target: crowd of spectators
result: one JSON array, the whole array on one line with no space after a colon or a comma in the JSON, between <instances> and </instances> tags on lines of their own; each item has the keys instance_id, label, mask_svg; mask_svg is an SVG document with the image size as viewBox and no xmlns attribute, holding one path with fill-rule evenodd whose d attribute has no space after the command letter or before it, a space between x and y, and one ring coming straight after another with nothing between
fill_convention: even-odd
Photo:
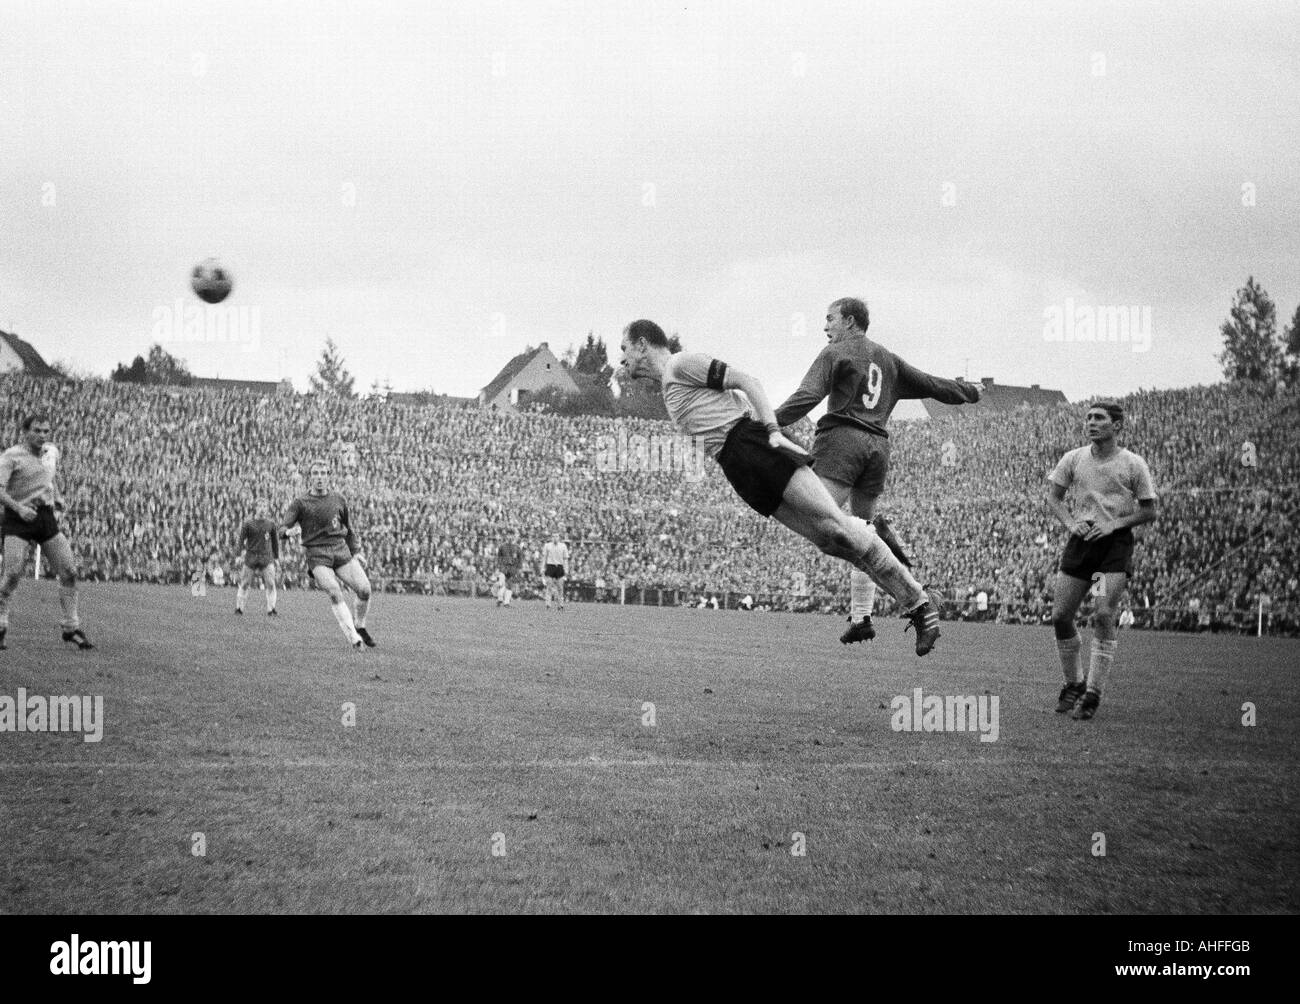
<instances>
[{"instance_id":1,"label":"crowd of spectators","mask_svg":"<svg viewBox=\"0 0 1300 1004\"><path fill-rule=\"evenodd\" d=\"M500 542L515 531L526 551L524 595L535 580L541 545L555 529L571 544L570 581L604 598L667 591L675 602L750 594L758 608L841 609L847 604L847 567L743 506L722 476L661 422L389 404L383 400L131 385L102 381L57 382L13 374L0 378L5 426L14 441L21 416L41 409L53 418L68 531L88 579L184 582L220 566L228 583L234 578L238 528L261 498L278 514L303 488L311 460L328 458L368 556L372 577L391 589L484 589ZM1262 602L1275 632L1300 633L1297 546L1293 530L1300 465L1300 397L1294 392L1226 385L1138 393L1123 399L1129 421L1120 443L1146 457L1161 496L1159 521L1142 529L1129 599L1138 626L1242 629L1253 625ZM882 507L913 554L918 572L954 616L1040 623L1048 615L1052 575L1065 537L1044 506L1046 475L1065 451L1084 444L1081 406L1074 405L892 424L892 468ZM289 587L308 583L300 549L289 545L282 570Z\"/></svg>"}]
</instances>

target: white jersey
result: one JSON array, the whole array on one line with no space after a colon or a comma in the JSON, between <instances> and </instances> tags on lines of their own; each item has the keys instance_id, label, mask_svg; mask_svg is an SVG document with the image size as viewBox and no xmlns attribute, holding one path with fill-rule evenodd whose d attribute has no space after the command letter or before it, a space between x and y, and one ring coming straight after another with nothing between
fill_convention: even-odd
<instances>
[{"instance_id":1,"label":"white jersey","mask_svg":"<svg viewBox=\"0 0 1300 1004\"><path fill-rule=\"evenodd\" d=\"M550 565L567 566L569 559L569 548L564 542L557 543L547 542L543 547L543 564Z\"/></svg>"},{"instance_id":2,"label":"white jersey","mask_svg":"<svg viewBox=\"0 0 1300 1004\"><path fill-rule=\"evenodd\" d=\"M1078 519L1102 522L1118 519L1135 513L1138 502L1157 498L1150 472L1144 460L1123 447L1104 460L1096 457L1090 444L1066 453L1050 474L1048 479L1064 488L1075 487L1076 497L1073 515Z\"/></svg>"},{"instance_id":3,"label":"white jersey","mask_svg":"<svg viewBox=\"0 0 1300 1004\"><path fill-rule=\"evenodd\" d=\"M25 444L18 444L0 453L0 485L20 506L40 502L51 505L55 502L56 496L54 485L54 462L34 454Z\"/></svg>"}]
</instances>

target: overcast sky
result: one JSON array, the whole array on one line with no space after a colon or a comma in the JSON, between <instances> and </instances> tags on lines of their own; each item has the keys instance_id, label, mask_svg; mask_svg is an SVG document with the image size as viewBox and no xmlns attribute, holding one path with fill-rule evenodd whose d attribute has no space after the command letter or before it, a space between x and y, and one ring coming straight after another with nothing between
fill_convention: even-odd
<instances>
[{"instance_id":1,"label":"overcast sky","mask_svg":"<svg viewBox=\"0 0 1300 1004\"><path fill-rule=\"evenodd\" d=\"M168 342L197 375L305 381L327 335L337 340L360 389L387 378L396 389L474 395L516 351L545 339L558 353L593 330L615 349L623 324L643 316L763 380L776 399L790 392L823 342L822 319L831 298L858 294L871 304L872 336L923 370L1061 388L1071 397L1217 381L1218 330L1236 289L1253 273L1289 320L1300 297L1300 5L1293 3L537 3L72 3L0 1L0 326L29 340L46 356L101 375L156 342L177 301L190 308L189 268L216 255L236 277L228 308L258 322L257 344ZM1150 308L1151 343L1048 341L1044 329L1068 304L1077 317L1107 307Z\"/></svg>"}]
</instances>

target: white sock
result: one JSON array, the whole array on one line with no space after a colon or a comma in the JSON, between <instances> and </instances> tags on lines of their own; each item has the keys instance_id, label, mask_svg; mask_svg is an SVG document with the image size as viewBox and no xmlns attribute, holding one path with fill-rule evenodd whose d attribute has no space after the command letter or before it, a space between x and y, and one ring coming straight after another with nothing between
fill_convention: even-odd
<instances>
[{"instance_id":1,"label":"white sock","mask_svg":"<svg viewBox=\"0 0 1300 1004\"><path fill-rule=\"evenodd\" d=\"M238 585L237 588L236 605L236 609L241 611L244 609L247 591L243 585Z\"/></svg>"},{"instance_id":2,"label":"white sock","mask_svg":"<svg viewBox=\"0 0 1300 1004\"><path fill-rule=\"evenodd\" d=\"M850 620L854 623L858 623L871 616L873 612L876 595L876 585L866 573L854 567L850 574Z\"/></svg>"},{"instance_id":3,"label":"white sock","mask_svg":"<svg viewBox=\"0 0 1300 1004\"><path fill-rule=\"evenodd\" d=\"M511 601L512 595L512 591L508 588L503 591L503 602L505 605L509 605Z\"/></svg>"},{"instance_id":4,"label":"white sock","mask_svg":"<svg viewBox=\"0 0 1300 1004\"><path fill-rule=\"evenodd\" d=\"M349 642L354 643L360 639L355 629L352 613L346 602L331 602L331 610Z\"/></svg>"},{"instance_id":5,"label":"white sock","mask_svg":"<svg viewBox=\"0 0 1300 1004\"><path fill-rule=\"evenodd\" d=\"M868 547L859 558L851 563L864 572L897 601L904 612L911 612L928 600L920 584L898 560L880 538L872 525L858 518L853 517L865 531L869 539Z\"/></svg>"},{"instance_id":6,"label":"white sock","mask_svg":"<svg viewBox=\"0 0 1300 1004\"><path fill-rule=\"evenodd\" d=\"M62 626L64 630L71 631L79 629L78 602L78 596L76 584L66 585L61 583L59 587L59 594L60 602L64 616Z\"/></svg>"},{"instance_id":7,"label":"white sock","mask_svg":"<svg viewBox=\"0 0 1300 1004\"><path fill-rule=\"evenodd\" d=\"M1077 684L1083 682L1083 675L1080 656L1081 650L1081 638L1077 634L1068 639L1056 639L1056 643L1065 681L1071 684Z\"/></svg>"},{"instance_id":8,"label":"white sock","mask_svg":"<svg viewBox=\"0 0 1300 1004\"><path fill-rule=\"evenodd\" d=\"M1102 640L1095 637L1092 639L1090 665L1087 680L1087 690L1095 691L1099 694L1103 691L1107 678L1112 667L1117 645L1117 640Z\"/></svg>"},{"instance_id":9,"label":"white sock","mask_svg":"<svg viewBox=\"0 0 1300 1004\"><path fill-rule=\"evenodd\" d=\"M266 590L266 596L267 612L275 609L278 598L278 586L273 582Z\"/></svg>"},{"instance_id":10,"label":"white sock","mask_svg":"<svg viewBox=\"0 0 1300 1004\"><path fill-rule=\"evenodd\" d=\"M366 625L366 616L369 604L369 599L363 600L357 598L354 622L357 628L364 628Z\"/></svg>"}]
</instances>

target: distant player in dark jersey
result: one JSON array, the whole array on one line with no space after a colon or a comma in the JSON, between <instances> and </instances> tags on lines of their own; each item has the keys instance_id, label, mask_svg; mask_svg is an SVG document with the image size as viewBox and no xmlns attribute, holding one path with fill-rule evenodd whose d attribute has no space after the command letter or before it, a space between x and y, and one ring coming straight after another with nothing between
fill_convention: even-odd
<instances>
[{"instance_id":1,"label":"distant player in dark jersey","mask_svg":"<svg viewBox=\"0 0 1300 1004\"><path fill-rule=\"evenodd\" d=\"M375 647L376 643L366 630L365 623L371 592L371 586L363 566L364 556L351 523L346 503L341 496L329 490L329 465L322 461L311 464L308 481L308 493L294 500L282 521L282 532L286 537L296 525L301 537L311 575L316 583L328 596L336 621L354 648ZM357 596L355 617L344 596L341 584L349 587Z\"/></svg>"},{"instance_id":2,"label":"distant player in dark jersey","mask_svg":"<svg viewBox=\"0 0 1300 1004\"><path fill-rule=\"evenodd\" d=\"M1084 429L1090 445L1067 452L1049 475L1048 509L1071 533L1062 557L1054 591L1053 625L1066 682L1058 698L1057 713L1072 711L1074 719L1089 720L1094 716L1117 649L1117 615L1121 598L1133 569L1134 538L1132 528L1155 520L1157 498L1149 469L1143 458L1117 445L1116 434L1123 428L1124 412L1119 403L1103 400L1088 407ZM1081 664L1081 641L1075 627L1075 613L1096 581L1096 590L1090 665L1085 681ZM1074 512L1064 499L1069 488L1075 490Z\"/></svg>"},{"instance_id":3,"label":"distant player in dark jersey","mask_svg":"<svg viewBox=\"0 0 1300 1004\"><path fill-rule=\"evenodd\" d=\"M981 393L976 386L923 373L865 336L871 319L865 302L854 298L841 298L829 306L824 330L830 343L820 352L797 390L775 411L780 426L791 426L829 395L827 411L818 422L812 453L816 471L837 503L856 516L870 522L903 563L910 565L887 522L874 511L887 477L890 448L886 424L898 400L930 398L950 404L977 403ZM863 572L854 568L850 574L850 626L839 639L846 644L875 638L871 617L876 593L875 583Z\"/></svg>"},{"instance_id":4,"label":"distant player in dark jersey","mask_svg":"<svg viewBox=\"0 0 1300 1004\"><path fill-rule=\"evenodd\" d=\"M499 584L499 592L497 596L497 605L510 605L515 584L523 564L523 552L518 542L518 532L513 532L497 547L497 561L498 571L502 574L504 581Z\"/></svg>"},{"instance_id":5,"label":"distant player in dark jersey","mask_svg":"<svg viewBox=\"0 0 1300 1004\"><path fill-rule=\"evenodd\" d=\"M51 422L46 414L28 416L22 425L22 442L0 453L0 534L3 538L3 575L0 579L0 649L5 648L9 601L21 580L32 545L38 546L58 578L60 603L63 612L62 639L82 649L94 648L79 626L76 562L69 543L59 526L57 511L63 507L54 484L53 452L45 450L51 435Z\"/></svg>"},{"instance_id":6,"label":"distant player in dark jersey","mask_svg":"<svg viewBox=\"0 0 1300 1004\"><path fill-rule=\"evenodd\" d=\"M256 577L262 581L266 595L267 616L277 616L277 588L276 563L279 559L279 529L270 516L270 506L260 499L256 505L254 517L245 521L240 528L239 541L242 563L237 589L235 613L243 615L248 588Z\"/></svg>"},{"instance_id":7,"label":"distant player in dark jersey","mask_svg":"<svg viewBox=\"0 0 1300 1004\"><path fill-rule=\"evenodd\" d=\"M917 631L916 654L927 655L939 635L937 611L919 584L888 548L872 525L844 511L810 468L810 455L783 435L762 386L756 379L702 353L671 353L664 331L654 322L638 319L625 329L621 344L623 372L632 377L648 377L661 383L667 412L679 431L695 438L706 454L715 459L741 498L762 516L771 516L816 545L824 553L843 560L868 573L897 600Z\"/></svg>"}]
</instances>

